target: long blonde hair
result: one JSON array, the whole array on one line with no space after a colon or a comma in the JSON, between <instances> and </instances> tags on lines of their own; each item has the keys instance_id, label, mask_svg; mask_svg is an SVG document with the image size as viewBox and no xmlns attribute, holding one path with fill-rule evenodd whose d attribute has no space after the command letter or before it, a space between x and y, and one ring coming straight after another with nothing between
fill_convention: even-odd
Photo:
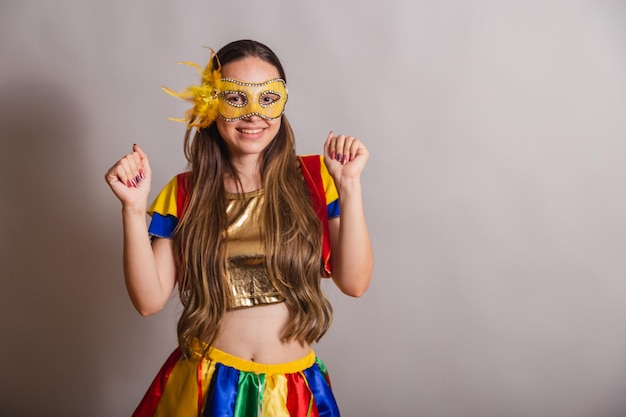
<instances>
[{"instance_id":1,"label":"long blonde hair","mask_svg":"<svg viewBox=\"0 0 626 417\"><path fill-rule=\"evenodd\" d=\"M260 168L265 196L262 219L267 269L273 284L284 297L291 318L282 335L284 340L296 340L312 343L319 340L326 332L332 319L332 308L321 288L320 262L321 258L322 226L312 207L311 199L296 156L294 135L287 118L283 114L277 135L262 153ZM185 213L181 218L173 236L175 252L179 258L179 289L183 310L178 325L179 344L185 353L192 339L196 337L210 345L216 340L225 314L228 309L228 290L225 279L227 261L225 248L227 223L224 181L226 174L237 179L237 173L230 162L228 150L214 122L207 128L197 130L193 138L189 129L185 137L185 155L190 164L189 190ZM255 41L245 40L230 43L216 53L222 65L247 57L257 57L275 66L284 80L286 76L278 58L267 46Z\"/></svg>"}]
</instances>

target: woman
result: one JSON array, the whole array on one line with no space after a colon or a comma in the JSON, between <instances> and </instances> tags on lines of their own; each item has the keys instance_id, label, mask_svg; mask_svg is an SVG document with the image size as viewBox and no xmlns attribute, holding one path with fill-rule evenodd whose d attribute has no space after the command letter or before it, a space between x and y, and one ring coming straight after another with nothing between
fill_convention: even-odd
<instances>
[{"instance_id":1,"label":"woman","mask_svg":"<svg viewBox=\"0 0 626 417\"><path fill-rule=\"evenodd\" d=\"M174 94L194 103L186 115L185 154L190 163L190 171L176 176L147 208L152 173L147 156L137 145L107 172L104 177L122 204L124 235L123 263L126 285L133 304L142 316L160 312L177 285L183 306L178 326L179 346L164 365L133 416L272 416L339 415L325 367L310 347L324 335L330 325L332 310L321 289L320 276L331 277L343 293L359 298L369 286L373 267L373 255L363 210L360 175L370 154L364 145L354 137L330 133L324 145L324 156L296 157L294 136L283 110L287 100L286 78L280 61L268 47L256 41L244 40L230 43L213 55L202 76L202 84ZM153 216L148 230L145 220L146 209Z\"/></svg>"}]
</instances>

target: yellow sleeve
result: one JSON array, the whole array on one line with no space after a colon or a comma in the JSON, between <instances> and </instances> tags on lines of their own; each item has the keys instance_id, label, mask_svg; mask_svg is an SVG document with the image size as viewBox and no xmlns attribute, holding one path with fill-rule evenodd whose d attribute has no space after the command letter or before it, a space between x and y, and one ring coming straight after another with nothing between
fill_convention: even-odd
<instances>
[{"instance_id":1,"label":"yellow sleeve","mask_svg":"<svg viewBox=\"0 0 626 417\"><path fill-rule=\"evenodd\" d=\"M333 180L324 162L324 157L320 154L320 172L326 195L326 201L328 205L333 202L339 198L337 190Z\"/></svg>"},{"instance_id":2,"label":"yellow sleeve","mask_svg":"<svg viewBox=\"0 0 626 417\"><path fill-rule=\"evenodd\" d=\"M171 216L178 217L177 206L177 197L178 181L176 176L171 180L170 180L160 192L149 207L147 212L151 217L155 212L163 216Z\"/></svg>"}]
</instances>

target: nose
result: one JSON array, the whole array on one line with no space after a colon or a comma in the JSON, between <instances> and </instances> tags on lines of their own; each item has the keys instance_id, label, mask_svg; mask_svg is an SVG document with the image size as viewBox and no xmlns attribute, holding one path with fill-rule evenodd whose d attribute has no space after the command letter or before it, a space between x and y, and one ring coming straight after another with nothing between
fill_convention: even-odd
<instances>
[{"instance_id":1,"label":"nose","mask_svg":"<svg viewBox=\"0 0 626 417\"><path fill-rule=\"evenodd\" d=\"M251 114L246 115L241 119L244 120L252 122L257 121L258 121L262 119L259 115L253 113Z\"/></svg>"}]
</instances>

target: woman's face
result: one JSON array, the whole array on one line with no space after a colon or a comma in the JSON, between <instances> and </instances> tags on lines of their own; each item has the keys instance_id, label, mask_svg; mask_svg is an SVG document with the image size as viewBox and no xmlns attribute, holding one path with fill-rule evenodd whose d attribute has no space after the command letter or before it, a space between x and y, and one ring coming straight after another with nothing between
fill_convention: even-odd
<instances>
[{"instance_id":1,"label":"woman's face","mask_svg":"<svg viewBox=\"0 0 626 417\"><path fill-rule=\"evenodd\" d=\"M228 121L221 117L216 120L217 127L229 150L232 158L240 158L254 155L258 157L261 153L271 142L276 135L281 125L281 117L271 120L255 115L249 115L238 120ZM221 68L222 78L230 78L245 83L262 83L280 77L277 69L271 64L256 57L247 57L242 59L228 63ZM264 98L269 101L277 98L273 96ZM237 100L237 96L231 96L230 100Z\"/></svg>"}]
</instances>

